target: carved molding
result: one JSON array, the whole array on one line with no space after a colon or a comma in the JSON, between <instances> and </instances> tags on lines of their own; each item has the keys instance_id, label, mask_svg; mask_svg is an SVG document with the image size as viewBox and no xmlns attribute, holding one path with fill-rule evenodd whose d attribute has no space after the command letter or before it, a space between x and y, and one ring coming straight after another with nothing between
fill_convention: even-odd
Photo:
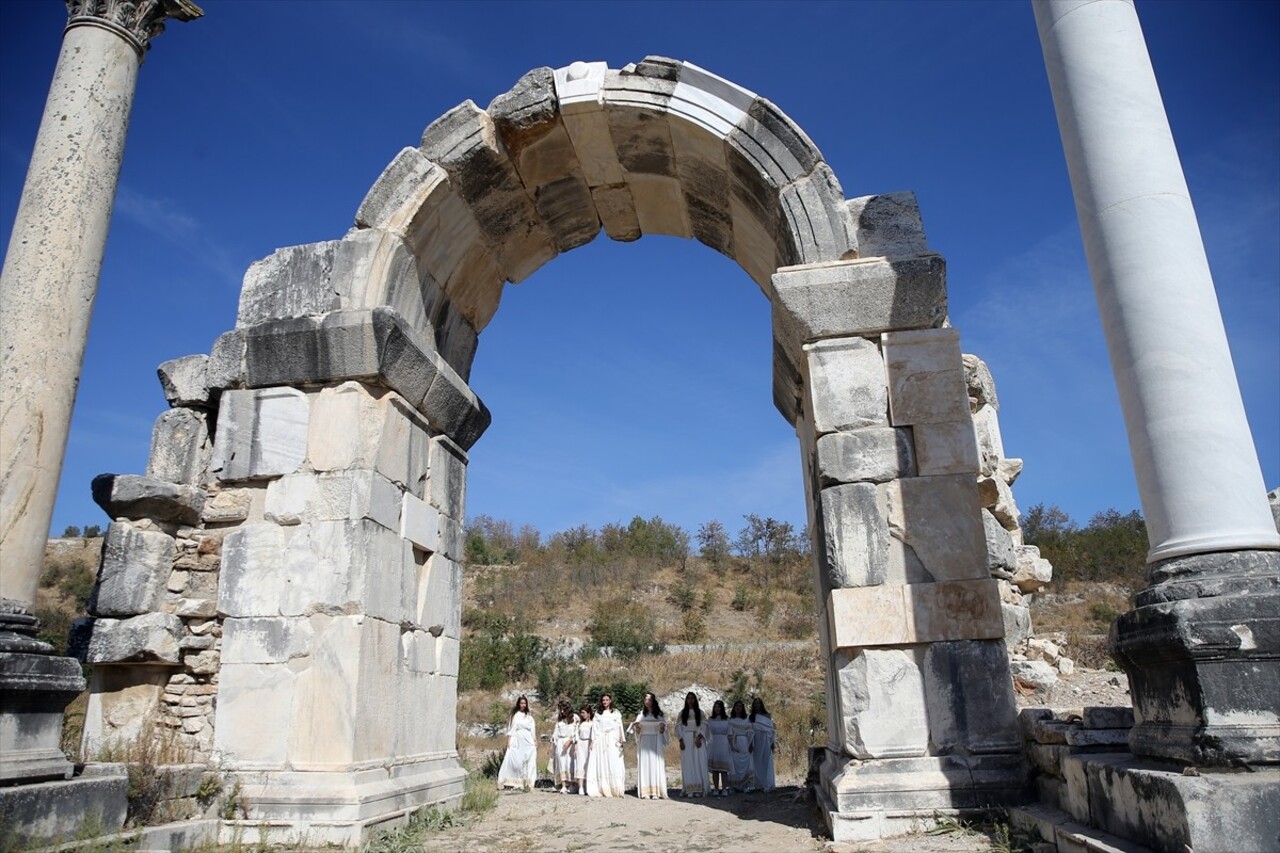
<instances>
[{"instance_id":1,"label":"carved molding","mask_svg":"<svg viewBox=\"0 0 1280 853\"><path fill-rule=\"evenodd\" d=\"M164 31L165 21L171 18L183 21L188 21L203 16L203 10L190 0L66 0L69 15L67 28L82 25L102 26L115 32L130 42L141 55L150 48L150 40Z\"/></svg>"}]
</instances>

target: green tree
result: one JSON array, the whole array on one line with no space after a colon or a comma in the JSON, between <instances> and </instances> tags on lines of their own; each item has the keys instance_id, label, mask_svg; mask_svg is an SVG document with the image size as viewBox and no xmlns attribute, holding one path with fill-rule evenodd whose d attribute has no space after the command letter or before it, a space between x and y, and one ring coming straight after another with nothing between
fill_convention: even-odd
<instances>
[{"instance_id":1,"label":"green tree","mask_svg":"<svg viewBox=\"0 0 1280 853\"><path fill-rule=\"evenodd\" d=\"M79 538L81 535L81 531L80 527L73 525L68 525L64 530L62 534L62 538Z\"/></svg>"},{"instance_id":2,"label":"green tree","mask_svg":"<svg viewBox=\"0 0 1280 853\"><path fill-rule=\"evenodd\" d=\"M696 535L700 556L714 567L718 568L722 566L730 554L730 544L728 535L722 523L717 520L713 520L705 523L700 526Z\"/></svg>"}]
</instances>

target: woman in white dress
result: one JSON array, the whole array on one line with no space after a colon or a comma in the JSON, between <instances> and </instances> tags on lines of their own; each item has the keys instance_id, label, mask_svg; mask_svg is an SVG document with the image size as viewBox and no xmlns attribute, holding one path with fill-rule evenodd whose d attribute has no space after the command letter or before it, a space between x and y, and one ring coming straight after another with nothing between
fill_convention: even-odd
<instances>
[{"instance_id":1,"label":"woman in white dress","mask_svg":"<svg viewBox=\"0 0 1280 853\"><path fill-rule=\"evenodd\" d=\"M748 717L744 703L739 699L732 707L729 722L729 737L731 753L731 768L729 772L729 785L736 791L744 791L750 787L752 779L752 750L754 738L754 727Z\"/></svg>"},{"instance_id":2,"label":"woman in white dress","mask_svg":"<svg viewBox=\"0 0 1280 853\"><path fill-rule=\"evenodd\" d=\"M665 761L665 747L667 743L666 722L655 695L646 691L643 700L643 706L629 730L635 733L637 742L637 797L644 799L667 799L667 785Z\"/></svg>"},{"instance_id":3,"label":"woman in white dress","mask_svg":"<svg viewBox=\"0 0 1280 853\"><path fill-rule=\"evenodd\" d=\"M708 766L713 796L726 796L728 792L727 787L727 777L732 768L732 753L730 745L730 724L723 700L716 700L710 716L705 723L709 739Z\"/></svg>"},{"instance_id":4,"label":"woman in white dress","mask_svg":"<svg viewBox=\"0 0 1280 853\"><path fill-rule=\"evenodd\" d=\"M776 732L774 724L761 699L757 696L753 701L749 717L753 725L752 759L755 786L766 792L772 791L775 785L774 754L776 747Z\"/></svg>"},{"instance_id":5,"label":"woman in white dress","mask_svg":"<svg viewBox=\"0 0 1280 853\"><path fill-rule=\"evenodd\" d=\"M536 724L528 709L528 700L522 694L517 700L509 722L507 747L498 776L498 789L511 787L530 790L534 787L537 777L537 755Z\"/></svg>"},{"instance_id":6,"label":"woman in white dress","mask_svg":"<svg viewBox=\"0 0 1280 853\"><path fill-rule=\"evenodd\" d=\"M574 781L573 764L574 755L573 748L573 740L576 728L573 712L567 702L561 702L558 707L558 713L551 739L551 754L549 763L554 785L561 793L568 793L568 786Z\"/></svg>"},{"instance_id":7,"label":"woman in white dress","mask_svg":"<svg viewBox=\"0 0 1280 853\"><path fill-rule=\"evenodd\" d=\"M685 704L679 716L676 729L681 751L682 796L687 797L691 796L702 797L706 795L709 788L709 772L708 767L709 747L705 722L695 693L687 692L685 699Z\"/></svg>"},{"instance_id":8,"label":"woman in white dress","mask_svg":"<svg viewBox=\"0 0 1280 853\"><path fill-rule=\"evenodd\" d=\"M621 714L614 706L610 694L602 694L600 701L600 710L594 720L593 740L590 763L594 768L591 772L598 788L599 795L607 797L623 797L625 790L625 766L623 756L625 733Z\"/></svg>"},{"instance_id":9,"label":"woman in white dress","mask_svg":"<svg viewBox=\"0 0 1280 853\"><path fill-rule=\"evenodd\" d=\"M593 774L594 768L592 760L593 722L594 713L589 703L581 708L575 734L575 752L574 771L578 794L584 796L599 796L599 790Z\"/></svg>"}]
</instances>

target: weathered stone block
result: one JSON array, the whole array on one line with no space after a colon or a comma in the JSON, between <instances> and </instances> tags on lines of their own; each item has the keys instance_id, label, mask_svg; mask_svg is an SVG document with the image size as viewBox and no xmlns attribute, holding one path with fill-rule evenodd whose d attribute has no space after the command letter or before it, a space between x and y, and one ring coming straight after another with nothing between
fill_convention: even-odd
<instances>
[{"instance_id":1,"label":"weathered stone block","mask_svg":"<svg viewBox=\"0 0 1280 853\"><path fill-rule=\"evenodd\" d=\"M881 512L887 520L890 537L887 579L910 583L934 581L987 578L987 549L977 497L977 491L971 475L960 475L907 478L877 486Z\"/></svg>"},{"instance_id":2,"label":"weathered stone block","mask_svg":"<svg viewBox=\"0 0 1280 853\"><path fill-rule=\"evenodd\" d=\"M823 549L820 558L825 580L833 588L869 586L883 583L887 572L888 544L888 530L877 501L876 487L868 482L829 487L822 490L819 497Z\"/></svg>"},{"instance_id":3,"label":"weathered stone block","mask_svg":"<svg viewBox=\"0 0 1280 853\"><path fill-rule=\"evenodd\" d=\"M997 413L1000 407L994 380L989 368L984 361L974 354L962 354L962 359L964 366L966 384L970 401L971 412L976 412L987 405Z\"/></svg>"},{"instance_id":4,"label":"weathered stone block","mask_svg":"<svg viewBox=\"0 0 1280 853\"><path fill-rule=\"evenodd\" d=\"M615 241L630 242L640 238L642 233L633 198L627 184L593 186L592 197L597 213L608 236Z\"/></svg>"},{"instance_id":5,"label":"weathered stone block","mask_svg":"<svg viewBox=\"0 0 1280 853\"><path fill-rule=\"evenodd\" d=\"M428 476L426 500L447 516L460 521L464 519L467 454L445 435L429 439L427 468Z\"/></svg>"},{"instance_id":6,"label":"weathered stone block","mask_svg":"<svg viewBox=\"0 0 1280 853\"><path fill-rule=\"evenodd\" d=\"M1010 651L1030 635L1031 625L1030 608L1022 605L1012 604L1002 602L1001 607L1003 616L1005 644Z\"/></svg>"},{"instance_id":7,"label":"weathered stone block","mask_svg":"<svg viewBox=\"0 0 1280 853\"><path fill-rule=\"evenodd\" d=\"M851 199L847 202L848 211L854 227L855 238L854 245L859 257L906 257L929 253L928 247L917 200L913 192L904 192L868 196Z\"/></svg>"},{"instance_id":8,"label":"weathered stone block","mask_svg":"<svg viewBox=\"0 0 1280 853\"><path fill-rule=\"evenodd\" d=\"M871 427L845 432L829 433L818 438L816 445L817 472L822 485L858 482L884 482L902 477L915 476L915 456L910 428L898 429L883 427Z\"/></svg>"},{"instance_id":9,"label":"weathered stone block","mask_svg":"<svg viewBox=\"0 0 1280 853\"><path fill-rule=\"evenodd\" d=\"M1010 661L1011 672L1014 682L1024 687L1040 691L1046 691L1058 682L1058 674L1055 668L1042 661Z\"/></svg>"},{"instance_id":10,"label":"weathered stone block","mask_svg":"<svg viewBox=\"0 0 1280 853\"><path fill-rule=\"evenodd\" d=\"M1013 530L1019 526L1021 514L1017 506L1008 483L999 477L980 477L978 481L979 499L983 508L988 509L1007 530Z\"/></svg>"},{"instance_id":11,"label":"weathered stone block","mask_svg":"<svg viewBox=\"0 0 1280 853\"><path fill-rule=\"evenodd\" d=\"M293 659L311 655L314 637L313 618L322 621L327 617L253 617L249 618L231 618L224 620L221 654L223 664L253 664L286 663Z\"/></svg>"},{"instance_id":12,"label":"weathered stone block","mask_svg":"<svg viewBox=\"0 0 1280 853\"><path fill-rule=\"evenodd\" d=\"M291 388L228 391L223 394L219 409L218 426L210 469L222 481L268 478L296 471L306 458L309 405L305 393Z\"/></svg>"},{"instance_id":13,"label":"weathered stone block","mask_svg":"<svg viewBox=\"0 0 1280 853\"><path fill-rule=\"evenodd\" d=\"M807 377L806 388L809 395L815 428L819 434L840 430L850 430L876 426L887 426L887 394L883 362L876 344L865 339L853 337L822 341L804 346L804 352Z\"/></svg>"},{"instance_id":14,"label":"weathered stone block","mask_svg":"<svg viewBox=\"0 0 1280 853\"><path fill-rule=\"evenodd\" d=\"M271 319L323 314L341 308L341 294L327 286L333 267L334 252L337 240L282 248L249 266L243 281L236 326L241 327Z\"/></svg>"},{"instance_id":15,"label":"weathered stone block","mask_svg":"<svg viewBox=\"0 0 1280 853\"><path fill-rule=\"evenodd\" d=\"M840 261L848 257L852 250L852 226L845 204L844 194L836 177L827 164L818 162L811 173L784 186L779 193L784 219L795 243L799 261L806 264Z\"/></svg>"},{"instance_id":16,"label":"weathered stone block","mask_svg":"<svg viewBox=\"0 0 1280 853\"><path fill-rule=\"evenodd\" d=\"M384 228L390 231L404 233L404 229L423 204L425 194L436 182L447 180L444 170L432 162L418 149L406 147L400 151L374 183L362 201L355 218L356 226L370 228Z\"/></svg>"},{"instance_id":17,"label":"weathered stone block","mask_svg":"<svg viewBox=\"0 0 1280 853\"><path fill-rule=\"evenodd\" d=\"M434 635L452 638L456 642L460 635L460 621L462 586L462 572L460 563L437 552L421 562L418 569L417 594L417 623ZM449 673L456 675L456 667Z\"/></svg>"},{"instance_id":18,"label":"weathered stone block","mask_svg":"<svg viewBox=\"0 0 1280 853\"><path fill-rule=\"evenodd\" d=\"M212 449L205 414L186 408L175 408L162 413L155 422L146 474L148 478L181 484L199 485L208 473Z\"/></svg>"},{"instance_id":19,"label":"weathered stone block","mask_svg":"<svg viewBox=\"0 0 1280 853\"><path fill-rule=\"evenodd\" d=\"M297 725L296 684L298 677L289 664L241 664L225 663L219 674L217 711L214 729L214 747L227 770L234 770L241 766L254 769L283 767L287 757L290 734ZM313 737L322 737L330 732L306 732Z\"/></svg>"},{"instance_id":20,"label":"weathered stone block","mask_svg":"<svg viewBox=\"0 0 1280 853\"><path fill-rule=\"evenodd\" d=\"M999 428L997 410L992 406L984 405L972 414L972 427L977 446L981 473L987 476L995 475L1004 456L1004 449Z\"/></svg>"},{"instance_id":21,"label":"weathered stone block","mask_svg":"<svg viewBox=\"0 0 1280 853\"><path fill-rule=\"evenodd\" d=\"M179 640L182 634L182 623L179 618L170 614L152 612L122 620L98 618L91 623L91 632L83 659L88 664L137 663L177 664L179 660Z\"/></svg>"},{"instance_id":22,"label":"weathered stone block","mask_svg":"<svg viewBox=\"0 0 1280 853\"><path fill-rule=\"evenodd\" d=\"M1133 708L1129 706L1085 706L1082 713L1082 725L1087 729L1123 729L1127 731L1133 726L1135 721Z\"/></svg>"},{"instance_id":23,"label":"weathered stone block","mask_svg":"<svg viewBox=\"0 0 1280 853\"><path fill-rule=\"evenodd\" d=\"M382 401L382 428L374 459L375 468L381 474L415 496L423 496L430 466L430 446L432 439L426 419L397 395L390 395ZM449 441L448 437L440 436L438 440Z\"/></svg>"},{"instance_id":24,"label":"weathered stone block","mask_svg":"<svg viewBox=\"0 0 1280 853\"><path fill-rule=\"evenodd\" d=\"M975 444L973 423L967 421L955 421L944 423L920 423L911 427L914 439L917 469L920 476L929 476L953 474L977 474L979 470L979 454Z\"/></svg>"},{"instance_id":25,"label":"weathered stone block","mask_svg":"<svg viewBox=\"0 0 1280 853\"><path fill-rule=\"evenodd\" d=\"M802 266L782 267L773 276L773 326L775 338L794 348L805 342L837 336L878 334L886 330L929 329L942 325L947 313L945 262L939 255L888 261L880 259L843 261Z\"/></svg>"},{"instance_id":26,"label":"weathered stone block","mask_svg":"<svg viewBox=\"0 0 1280 853\"><path fill-rule=\"evenodd\" d=\"M1021 546L1016 549L1016 565L1012 581L1022 593L1031 593L1040 590L1052 580L1052 566L1050 562L1040 557L1039 549L1035 546ZM984 509L984 516L988 514Z\"/></svg>"},{"instance_id":27,"label":"weathered stone block","mask_svg":"<svg viewBox=\"0 0 1280 853\"><path fill-rule=\"evenodd\" d=\"M457 520L442 514L439 517L440 540L439 551L454 560L462 560L464 555L464 540L462 524Z\"/></svg>"},{"instance_id":28,"label":"weathered stone block","mask_svg":"<svg viewBox=\"0 0 1280 853\"><path fill-rule=\"evenodd\" d=\"M223 389L243 386L244 378L244 361L245 345L243 333L237 329L221 334L214 342L206 366L206 382L211 393Z\"/></svg>"},{"instance_id":29,"label":"weathered stone block","mask_svg":"<svg viewBox=\"0 0 1280 853\"><path fill-rule=\"evenodd\" d=\"M166 399L171 406L200 406L209 403L210 393L207 371L209 357L201 354L165 361L156 370Z\"/></svg>"},{"instance_id":30,"label":"weathered stone block","mask_svg":"<svg viewBox=\"0 0 1280 853\"><path fill-rule=\"evenodd\" d=\"M858 651L851 657L838 653L834 660L839 697L842 747L848 755L861 759L924 755L927 751L929 734L924 680L917 661L911 652L894 649L867 649Z\"/></svg>"},{"instance_id":31,"label":"weathered stone block","mask_svg":"<svg viewBox=\"0 0 1280 853\"><path fill-rule=\"evenodd\" d=\"M894 426L956 422L968 423L970 415L962 361L960 355L958 331L948 328L887 332L880 336L888 378L891 420Z\"/></svg>"},{"instance_id":32,"label":"weathered stone block","mask_svg":"<svg viewBox=\"0 0 1280 853\"><path fill-rule=\"evenodd\" d=\"M423 551L432 552L440 550L440 514L438 510L426 502L410 494L404 494L401 515L401 535Z\"/></svg>"},{"instance_id":33,"label":"weathered stone block","mask_svg":"<svg viewBox=\"0 0 1280 853\"><path fill-rule=\"evenodd\" d=\"M175 547L173 538L162 531L140 529L126 522L113 522L108 527L103 548L102 563L90 610L97 616L131 616L149 612L157 607L173 564Z\"/></svg>"},{"instance_id":34,"label":"weathered stone block","mask_svg":"<svg viewBox=\"0 0 1280 853\"><path fill-rule=\"evenodd\" d=\"M1003 617L995 582L990 579L916 584L890 584L830 590L827 603L831 644L833 648L865 648L955 640L1003 639Z\"/></svg>"},{"instance_id":35,"label":"weathered stone block","mask_svg":"<svg viewBox=\"0 0 1280 853\"><path fill-rule=\"evenodd\" d=\"M1020 557L1008 533L989 511L982 509L981 514L987 549L987 568L992 575L1006 579L1013 578L1016 585L1017 579L1015 572L1020 562ZM1022 590L1025 592L1034 590Z\"/></svg>"},{"instance_id":36,"label":"weathered stone block","mask_svg":"<svg viewBox=\"0 0 1280 853\"><path fill-rule=\"evenodd\" d=\"M93 479L91 486L93 499L111 518L148 519L190 525L198 524L206 500L203 490L189 485L181 485L134 475L101 474Z\"/></svg>"},{"instance_id":37,"label":"weathered stone block","mask_svg":"<svg viewBox=\"0 0 1280 853\"><path fill-rule=\"evenodd\" d=\"M401 489L374 471L344 471L318 474L307 473L288 475L268 484L265 508L265 519L283 525L294 525L307 522L369 519L390 530L399 530Z\"/></svg>"},{"instance_id":38,"label":"weathered stone block","mask_svg":"<svg viewBox=\"0 0 1280 853\"><path fill-rule=\"evenodd\" d=\"M202 511L202 520L207 523L223 523L241 521L249 517L254 495L259 490L245 489L223 489L210 494L205 502Z\"/></svg>"},{"instance_id":39,"label":"weathered stone block","mask_svg":"<svg viewBox=\"0 0 1280 853\"><path fill-rule=\"evenodd\" d=\"M440 364L440 370L422 402L421 410L433 427L451 438L464 450L469 449L488 427L491 421L491 414L485 405L457 375L446 364Z\"/></svg>"},{"instance_id":40,"label":"weathered stone block","mask_svg":"<svg viewBox=\"0 0 1280 853\"><path fill-rule=\"evenodd\" d=\"M980 754L1019 751L1020 735L1009 673L1007 651L1004 643L997 640L937 642L925 648L923 668L932 753Z\"/></svg>"}]
</instances>

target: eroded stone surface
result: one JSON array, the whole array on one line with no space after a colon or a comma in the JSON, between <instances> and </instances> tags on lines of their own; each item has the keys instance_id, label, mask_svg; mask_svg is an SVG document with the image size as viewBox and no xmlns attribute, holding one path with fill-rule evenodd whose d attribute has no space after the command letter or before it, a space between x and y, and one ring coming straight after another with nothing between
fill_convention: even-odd
<instances>
[{"instance_id":1,"label":"eroded stone surface","mask_svg":"<svg viewBox=\"0 0 1280 853\"><path fill-rule=\"evenodd\" d=\"M928 747L929 734L924 679L918 662L911 652L894 649L866 649L849 656L836 655L844 749L852 757L865 759L924 755Z\"/></svg>"},{"instance_id":2,"label":"eroded stone surface","mask_svg":"<svg viewBox=\"0 0 1280 853\"><path fill-rule=\"evenodd\" d=\"M118 617L144 614L156 609L173 565L175 545L173 537L161 531L141 529L130 523L117 521L109 525L104 542L102 562L91 608L94 615Z\"/></svg>"},{"instance_id":3,"label":"eroded stone surface","mask_svg":"<svg viewBox=\"0 0 1280 853\"><path fill-rule=\"evenodd\" d=\"M181 485L134 475L104 474L94 478L91 487L94 500L110 517L136 519L147 518L184 524L196 524L200 520L205 501L203 490L187 485Z\"/></svg>"},{"instance_id":4,"label":"eroded stone surface","mask_svg":"<svg viewBox=\"0 0 1280 853\"><path fill-rule=\"evenodd\" d=\"M271 477L294 472L306 458L309 405L306 394L290 387L259 390L240 390L224 392L219 409L218 427L210 467L220 480L229 481Z\"/></svg>"}]
</instances>

